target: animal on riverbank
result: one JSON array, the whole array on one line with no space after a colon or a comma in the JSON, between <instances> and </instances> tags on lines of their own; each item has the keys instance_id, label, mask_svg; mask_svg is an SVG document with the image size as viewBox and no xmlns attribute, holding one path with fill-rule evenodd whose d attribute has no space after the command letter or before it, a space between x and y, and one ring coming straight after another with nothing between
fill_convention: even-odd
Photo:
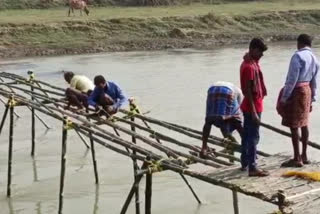
<instances>
[{"instance_id":1,"label":"animal on riverbank","mask_svg":"<svg viewBox=\"0 0 320 214\"><path fill-rule=\"evenodd\" d=\"M89 14L89 10L87 5L88 1L89 0L69 0L69 7L68 16L70 16L70 14L71 10L74 15L74 9L78 9L80 10L80 14L82 17L82 11L84 11L88 16Z\"/></svg>"}]
</instances>

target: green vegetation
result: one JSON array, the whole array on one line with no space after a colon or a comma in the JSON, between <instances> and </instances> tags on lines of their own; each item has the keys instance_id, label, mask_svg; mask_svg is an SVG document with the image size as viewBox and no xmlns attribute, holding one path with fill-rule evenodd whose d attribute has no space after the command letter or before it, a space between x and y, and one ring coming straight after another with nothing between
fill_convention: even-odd
<instances>
[{"instance_id":1,"label":"green vegetation","mask_svg":"<svg viewBox=\"0 0 320 214\"><path fill-rule=\"evenodd\" d=\"M306 10L320 9L320 1L314 0L307 0L303 1L293 0L282 0L278 1L263 1L243 2L228 4L209 5L207 4L196 4L180 6L160 7L103 7L91 8L90 16L80 16L79 11L75 11L75 17L67 17L67 7L54 9L45 9L41 10L37 9L21 10L6 10L0 12L0 23L49 23L65 21L90 21L103 19L120 18L140 18L161 17L184 16L195 16L208 14L232 16L237 15L251 15L256 13L272 11Z\"/></svg>"},{"instance_id":2,"label":"green vegetation","mask_svg":"<svg viewBox=\"0 0 320 214\"><path fill-rule=\"evenodd\" d=\"M211 48L217 45L241 43L246 42L253 36L261 36L271 41L294 39L299 32L307 32L317 36L320 31L319 25L320 21L320 1L311 0L300 3L295 0L282 0L278 1L240 2L236 3L212 5L196 4L182 6L162 7L125 7L91 8L90 16L80 16L79 11L75 11L75 16L67 17L67 8L47 9L37 10L33 9L27 10L8 10L0 12L0 56L7 57L18 56L64 54L109 51L138 50L149 50L169 48L183 48L187 47L198 48Z\"/></svg>"}]
</instances>

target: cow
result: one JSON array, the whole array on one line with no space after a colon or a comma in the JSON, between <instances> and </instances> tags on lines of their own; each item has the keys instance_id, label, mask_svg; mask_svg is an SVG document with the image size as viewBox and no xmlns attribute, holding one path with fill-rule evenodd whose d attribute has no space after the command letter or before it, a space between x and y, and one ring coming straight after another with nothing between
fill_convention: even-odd
<instances>
[{"instance_id":1,"label":"cow","mask_svg":"<svg viewBox=\"0 0 320 214\"><path fill-rule=\"evenodd\" d=\"M88 16L89 14L89 10L87 5L88 1L89 0L69 0L69 7L68 16L70 16L70 14L71 10L74 15L74 9L78 9L80 10L80 14L82 17L82 11L84 11Z\"/></svg>"}]
</instances>

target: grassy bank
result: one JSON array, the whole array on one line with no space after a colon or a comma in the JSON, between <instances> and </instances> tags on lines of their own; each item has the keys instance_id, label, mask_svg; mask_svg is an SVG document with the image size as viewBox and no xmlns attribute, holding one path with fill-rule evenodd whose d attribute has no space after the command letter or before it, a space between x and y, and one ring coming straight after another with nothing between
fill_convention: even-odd
<instances>
[{"instance_id":1,"label":"grassy bank","mask_svg":"<svg viewBox=\"0 0 320 214\"><path fill-rule=\"evenodd\" d=\"M306 1L299 3L294 0L283 0L274 2L253 2L215 5L206 5L200 4L167 8L163 7L153 8L92 8L89 17L80 17L77 12L75 17L66 17L66 8L43 10L17 10L1 11L0 16L0 57L8 57L61 54L87 53L105 51L148 50L171 48L211 48L217 45L247 42L252 36L261 36L273 41L294 39L299 32L307 32L314 35L319 35L320 11L320 1Z\"/></svg>"}]
</instances>

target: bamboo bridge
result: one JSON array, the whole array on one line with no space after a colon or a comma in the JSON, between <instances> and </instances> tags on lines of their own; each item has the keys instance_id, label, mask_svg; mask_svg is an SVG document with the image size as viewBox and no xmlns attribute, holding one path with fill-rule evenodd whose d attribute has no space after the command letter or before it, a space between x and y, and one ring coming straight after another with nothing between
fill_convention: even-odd
<instances>
[{"instance_id":1,"label":"bamboo bridge","mask_svg":"<svg viewBox=\"0 0 320 214\"><path fill-rule=\"evenodd\" d=\"M122 207L121 214L126 212L131 201L135 196L135 214L141 214L139 199L139 187L142 177L146 177L145 204L145 214L151 214L152 190L152 175L168 170L178 173L186 184L199 204L201 200L185 176L189 176L214 185L232 190L234 213L239 214L238 193L254 197L278 206L280 212L288 214L293 213L319 213L320 201L320 182L313 182L309 180L298 179L293 177L285 178L281 175L288 170L279 167L284 160L289 158L282 154L271 155L258 150L260 168L270 171L271 175L263 178L248 177L246 173L239 170L239 161L240 145L234 140L210 136L208 142L210 146L211 154L204 159L199 157L202 132L194 129L153 118L139 111L135 104L130 104L130 110L122 110L114 116L108 118L100 117L92 110L81 113L71 110L64 110L66 102L64 94L66 90L43 81L37 80L32 72L28 72L29 76L25 77L10 73L0 72L0 100L5 106L0 126L0 135L7 117L9 117L9 131L8 152L7 197L11 196L12 168L14 125L14 117L20 117L14 109L25 107L31 111L31 156L35 155L36 148L35 135L37 118L46 128L50 128L38 113L44 114L61 122L62 141L61 146L61 162L59 200L59 207L58 214L63 212L63 197L66 165L67 143L68 132L75 131L87 149L91 150L95 181L97 185L99 182L98 163L95 157L95 145L98 144L130 159L133 164L134 182ZM312 171L320 171L320 163L313 163L297 170ZM265 127L284 135L290 136L291 134L265 124L261 125ZM190 169L192 164L201 164L207 166L206 170ZM191 139L193 143L187 143L183 140L179 140L178 134ZM309 142L310 146L320 150L320 144ZM130 140L124 137L130 136Z\"/></svg>"}]
</instances>

